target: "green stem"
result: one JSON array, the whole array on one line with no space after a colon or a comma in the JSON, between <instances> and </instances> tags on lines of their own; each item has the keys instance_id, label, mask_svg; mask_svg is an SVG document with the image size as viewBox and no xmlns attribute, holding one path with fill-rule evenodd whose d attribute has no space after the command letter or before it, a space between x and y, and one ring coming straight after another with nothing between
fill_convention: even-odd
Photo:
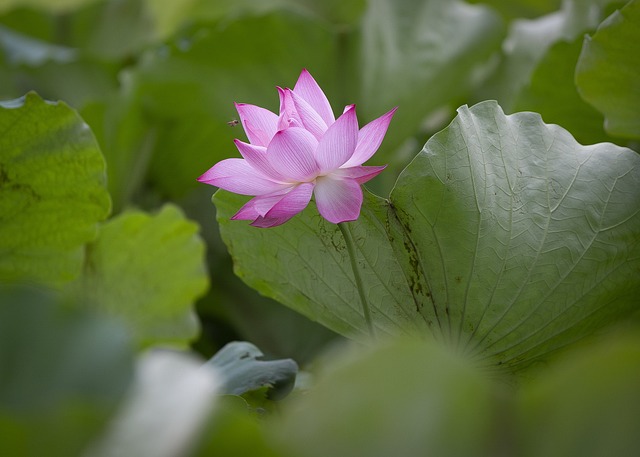
<instances>
[{"instance_id":1,"label":"green stem","mask_svg":"<svg viewBox=\"0 0 640 457\"><path fill-rule=\"evenodd\" d=\"M375 339L375 332L371 316L369 305L365 294L364 289L356 261L354 243L349 226L345 222L337 224L344 238L356 284L362 307L364 318L370 335L372 339Z\"/></svg>"}]
</instances>

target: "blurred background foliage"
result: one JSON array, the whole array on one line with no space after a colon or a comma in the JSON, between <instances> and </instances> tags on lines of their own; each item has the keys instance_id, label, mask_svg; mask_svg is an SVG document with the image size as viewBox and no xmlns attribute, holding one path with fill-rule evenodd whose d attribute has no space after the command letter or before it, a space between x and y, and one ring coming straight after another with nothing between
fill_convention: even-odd
<instances>
[{"instance_id":1,"label":"blurred background foliage","mask_svg":"<svg viewBox=\"0 0 640 457\"><path fill-rule=\"evenodd\" d=\"M344 104L356 103L362 125L396 105L400 107L375 162L390 164L390 169L371 185L374 192L384 196L390 191L397 176L429 136L449 123L459 105L496 98L507 113L529 109L540 112L544 120L566 126L583 144L608 140L627 145L627 140L608 136L603 129L603 115L580 98L572 78L584 34L594 31L600 21L620 2L544 0L465 2L404 0L306 1L125 0L13 1L0 1L0 98L13 99L33 89L46 100L62 100L78 111L94 133L107 162L108 186L115 216L130 207L153 211L169 201L181 207L188 218L197 222L207 246L207 268L212 279L209 291L197 304L203 332L195 346L208 356L230 339L240 338L253 341L270 354L292 356L301 361L307 360L334 335L247 289L233 274L229 257L217 233L211 190L194 179L222 158L237 156L232 140L244 133L226 124L237 117L232 102L247 102L277 110L276 85L292 86L302 68L308 68L327 94L337 112Z\"/></svg>"},{"instance_id":2,"label":"blurred background foliage","mask_svg":"<svg viewBox=\"0 0 640 457\"><path fill-rule=\"evenodd\" d=\"M241 129L227 124L237 117L233 102L246 102L278 110L277 86L292 86L303 67L310 70L338 113L345 104L356 103L361 126L395 106L400 106L383 144L372 163L391 165L369 188L380 196L388 195L398 175L429 137L452 121L458 106L495 98L507 114L525 110L538 111L545 122L561 124L583 144L607 141L637 149L638 131L607 133L604 109L580 92L574 81L585 34L593 35L601 21L626 3L606 0L475 0L470 2L437 0L0 0L0 100L9 101L35 90L25 103L38 112L52 108L43 100L64 101L58 107L69 129L86 121L96 138L75 137L93 158L98 175L105 172L105 164L94 158L100 150L106 163L108 203L104 195L89 199L98 209L38 222L55 230L64 230L62 223L90 228L72 241L65 274L27 275L49 285L70 284L61 300L83 309L87 304L121 319L131 335L130 347L142 349L156 344L190 346L207 359L229 341L240 339L255 343L269 357L293 358L304 368L341 337L251 290L234 275L231 260L219 235L211 198L214 189L196 182L197 177L221 159L238 156L232 139L245 137ZM271 452L253 422L238 414L234 402L219 409L229 436L243 436L237 430L251 430L251 448ZM116 365L132 358L116 331L109 360ZM481 391L482 408L488 408L495 393L483 383L470 381L469 392ZM219 429L199 452L228 446ZM130 371L120 369L108 392L114 399ZM76 323L63 319L54 330L73 338ZM100 423L105 413L101 406L82 413L92 418L88 428ZM16 224L10 233L5 211L0 247L18 232ZM11 118L3 124L2 147L8 150L15 141L8 132ZM66 131L51 131L52 148L62 149ZM3 292L2 300L17 302L30 292ZM67 455L85 443L71 440L68 448L49 455ZM106 330L98 328L87 341L94 346ZM62 211L73 189L56 197ZM0 262L0 280L15 281L6 272ZM554 399L540 387L529 394ZM43 158L32 170L50 167ZM322 396L309 400L312 406L323 404ZM395 367L385 352L380 362ZM59 185L65 187L70 175L61 175ZM27 299L36 303L59 300L47 298ZM533 408L526 397L518 408ZM23 138L30 130L28 123L18 134ZM353 382L354 374L348 371L340 375ZM3 192L2 211L11 197ZM450 375L455 379L458 369L454 362ZM577 365L574 376L589 368ZM359 406L357 401L351 404L355 416ZM89 326L104 326L88 318ZM64 411L66 420L78 420ZM475 446L473 439L460 446Z\"/></svg>"}]
</instances>

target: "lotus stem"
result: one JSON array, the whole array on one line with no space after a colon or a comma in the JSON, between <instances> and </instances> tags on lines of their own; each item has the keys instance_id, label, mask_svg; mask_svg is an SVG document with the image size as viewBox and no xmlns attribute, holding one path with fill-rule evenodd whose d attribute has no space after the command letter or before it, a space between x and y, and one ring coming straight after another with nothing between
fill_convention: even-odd
<instances>
[{"instance_id":1,"label":"lotus stem","mask_svg":"<svg viewBox=\"0 0 640 457\"><path fill-rule=\"evenodd\" d=\"M375 340L375 332L371 316L370 308L366 297L361 277L357 265L355 254L355 249L352 235L349 226L344 222L337 224L344 238L348 253L360 300L365 321L371 338Z\"/></svg>"}]
</instances>

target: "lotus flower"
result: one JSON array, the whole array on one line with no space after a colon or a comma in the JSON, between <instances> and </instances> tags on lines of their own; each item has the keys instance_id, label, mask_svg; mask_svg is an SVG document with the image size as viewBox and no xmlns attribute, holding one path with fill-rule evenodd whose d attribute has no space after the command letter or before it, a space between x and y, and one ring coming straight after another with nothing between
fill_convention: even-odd
<instances>
[{"instance_id":1,"label":"lotus flower","mask_svg":"<svg viewBox=\"0 0 640 457\"><path fill-rule=\"evenodd\" d=\"M220 161L197 180L234 193L255 196L233 216L232 220L250 220L253 227L273 227L283 224L305 208L313 195L319 212L324 218L333 223L357 220L359 216L363 198L361 185L379 174L386 166L362 166L380 147L396 107L359 130L355 105L346 106L342 115L335 119L331 106L323 91L308 71L303 70L293 90L278 88L280 99L280 115L258 106L239 103L235 104L249 143L235 139L235 144L243 158L232 158Z\"/></svg>"}]
</instances>

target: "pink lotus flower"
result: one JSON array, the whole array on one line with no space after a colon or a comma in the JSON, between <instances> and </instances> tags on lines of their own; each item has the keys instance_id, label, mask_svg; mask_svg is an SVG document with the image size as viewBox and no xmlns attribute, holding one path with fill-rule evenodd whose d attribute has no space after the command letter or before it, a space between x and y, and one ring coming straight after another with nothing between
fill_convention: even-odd
<instances>
[{"instance_id":1,"label":"pink lotus flower","mask_svg":"<svg viewBox=\"0 0 640 457\"><path fill-rule=\"evenodd\" d=\"M255 227L271 227L283 224L306 207L314 194L319 213L332 224L356 220L359 216L363 198L361 185L379 174L387 166L362 166L380 146L396 108L359 129L354 105L347 106L341 116L335 119L332 109L324 93L308 71L303 70L293 90L278 88L280 99L280 115L254 105L236 103L236 108L250 143L234 140L243 159L231 158L219 162L200 177L199 181L239 194L255 196L233 216L232 220L250 220Z\"/></svg>"}]
</instances>

